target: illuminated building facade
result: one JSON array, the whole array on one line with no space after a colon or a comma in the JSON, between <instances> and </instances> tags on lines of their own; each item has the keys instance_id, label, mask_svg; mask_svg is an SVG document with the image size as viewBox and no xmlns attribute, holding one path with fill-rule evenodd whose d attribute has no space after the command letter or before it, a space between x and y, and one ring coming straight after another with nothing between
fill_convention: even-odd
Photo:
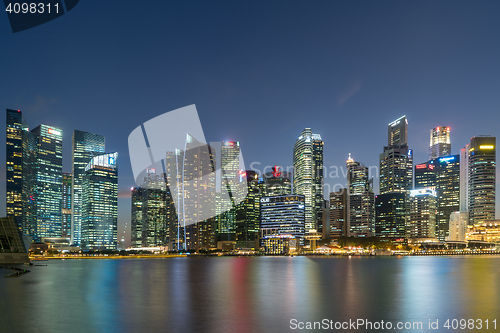
<instances>
[{"instance_id":1,"label":"illuminated building facade","mask_svg":"<svg viewBox=\"0 0 500 333\"><path fill-rule=\"evenodd\" d=\"M348 190L347 203L348 210L346 227L347 237L370 237L374 235L375 229L375 221L374 194L372 186L372 181L369 179L368 168L353 160L350 155L346 162L347 168L347 186Z\"/></svg>"},{"instance_id":2,"label":"illuminated building facade","mask_svg":"<svg viewBox=\"0 0 500 333\"><path fill-rule=\"evenodd\" d=\"M232 205L231 201L217 201L215 170L216 163L215 156L216 152L211 146L198 142L195 138L188 136L186 144L186 150L177 149L173 152L167 152L166 159L167 187L166 200L168 249L175 251L195 251L212 249L216 247L216 221L217 205ZM222 176L229 182L239 181L239 171L231 173L221 169ZM228 168L232 170L234 161L223 160ZM229 176L235 173L237 175L235 180ZM211 216L206 219L200 219L200 216ZM234 221L235 210L233 208L232 212ZM238 155L236 155L236 164L238 161ZM233 236L235 230L233 225Z\"/></svg>"},{"instance_id":3,"label":"illuminated building facade","mask_svg":"<svg viewBox=\"0 0 500 333\"><path fill-rule=\"evenodd\" d=\"M239 142L228 142L222 142L221 151L221 187L230 188L238 188L239 183L241 183L246 179L243 175L244 171L239 169L239 162L238 158L240 154ZM222 198L220 203L222 212L218 218L218 224L217 228L218 232L218 240L223 241L236 241L236 209L230 197L228 198Z\"/></svg>"},{"instance_id":4,"label":"illuminated building facade","mask_svg":"<svg viewBox=\"0 0 500 333\"><path fill-rule=\"evenodd\" d=\"M236 206L236 246L239 248L259 248L259 238L260 228L259 224L260 212L260 200L263 196L263 194L260 190L258 174L252 170L247 170L244 175L248 188L248 192L246 198Z\"/></svg>"},{"instance_id":5,"label":"illuminated building facade","mask_svg":"<svg viewBox=\"0 0 500 333\"><path fill-rule=\"evenodd\" d=\"M81 242L81 225L82 201L83 179L85 175L85 169L92 157L104 154L105 152L105 140L104 136L82 131L74 130L72 138L72 172L73 176L72 191L72 223L71 240L72 244L79 246Z\"/></svg>"},{"instance_id":6,"label":"illuminated building facade","mask_svg":"<svg viewBox=\"0 0 500 333\"><path fill-rule=\"evenodd\" d=\"M264 197L260 199L260 218L261 240L263 246L266 239L281 236L292 236L302 245L304 240L305 210L305 196L294 194L292 195L287 195L268 197Z\"/></svg>"},{"instance_id":7,"label":"illuminated building facade","mask_svg":"<svg viewBox=\"0 0 500 333\"><path fill-rule=\"evenodd\" d=\"M398 237L398 238L406 236L406 217L405 213L406 201L406 194L399 192L389 192L391 193L380 194L375 197L375 210L376 214L375 223L375 235L379 237Z\"/></svg>"},{"instance_id":8,"label":"illuminated building facade","mask_svg":"<svg viewBox=\"0 0 500 333\"><path fill-rule=\"evenodd\" d=\"M469 154L470 144L468 144L463 148L461 149L460 154L460 211L468 211L469 209Z\"/></svg>"},{"instance_id":9,"label":"illuminated building facade","mask_svg":"<svg viewBox=\"0 0 500 333\"><path fill-rule=\"evenodd\" d=\"M43 238L57 237L61 237L62 233L62 142L63 134L62 129L42 124L30 131L37 137L36 179L36 232L34 236L35 241L39 241Z\"/></svg>"},{"instance_id":10,"label":"illuminated building facade","mask_svg":"<svg viewBox=\"0 0 500 333\"><path fill-rule=\"evenodd\" d=\"M412 150L408 148L407 141L407 129L408 123L405 115L392 122L388 126L388 146L384 147L384 151L380 156L380 194L392 192L400 192L408 194L413 187L413 154Z\"/></svg>"},{"instance_id":11,"label":"illuminated building facade","mask_svg":"<svg viewBox=\"0 0 500 333\"><path fill-rule=\"evenodd\" d=\"M72 174L68 173L63 173L62 178L62 233L61 237L67 238L71 237L71 207L72 199L71 201L72 187Z\"/></svg>"},{"instance_id":12,"label":"illuminated building facade","mask_svg":"<svg viewBox=\"0 0 500 333\"><path fill-rule=\"evenodd\" d=\"M415 166L415 189L423 189L428 188L436 190L437 198L438 212L436 218L436 237L443 242L448 236L450 213L460 210L460 155L451 155L437 158Z\"/></svg>"},{"instance_id":13,"label":"illuminated building facade","mask_svg":"<svg viewBox=\"0 0 500 333\"><path fill-rule=\"evenodd\" d=\"M329 208L329 218L330 226L329 230L330 236L329 238L335 240L341 237L346 236L347 208L347 195L348 193L347 188L343 188L338 191L330 193Z\"/></svg>"},{"instance_id":14,"label":"illuminated building facade","mask_svg":"<svg viewBox=\"0 0 500 333\"><path fill-rule=\"evenodd\" d=\"M469 151L468 185L469 213L469 223L473 225L487 221L495 220L495 197L496 175L496 137L480 136L471 139Z\"/></svg>"},{"instance_id":15,"label":"illuminated building facade","mask_svg":"<svg viewBox=\"0 0 500 333\"><path fill-rule=\"evenodd\" d=\"M447 239L449 241L453 241L466 242L466 236L469 222L468 221L468 211L458 211L450 213L449 228L449 235Z\"/></svg>"},{"instance_id":16,"label":"illuminated building facade","mask_svg":"<svg viewBox=\"0 0 500 333\"><path fill-rule=\"evenodd\" d=\"M409 220L406 230L408 238L436 238L436 226L437 204L437 195L435 190L431 189L410 190L409 205L410 209Z\"/></svg>"},{"instance_id":17,"label":"illuminated building facade","mask_svg":"<svg viewBox=\"0 0 500 333\"><path fill-rule=\"evenodd\" d=\"M434 159L425 163L415 165L415 184L414 188L416 189L431 188L435 188L437 184L436 182L437 172L437 165L433 164L435 163Z\"/></svg>"},{"instance_id":18,"label":"illuminated building facade","mask_svg":"<svg viewBox=\"0 0 500 333\"><path fill-rule=\"evenodd\" d=\"M293 159L294 170L293 189L293 193L305 196L305 231L318 230L322 228L322 222L323 194L323 142L319 134L313 134L310 128L306 128L302 132L294 144Z\"/></svg>"},{"instance_id":19,"label":"illuminated building facade","mask_svg":"<svg viewBox=\"0 0 500 333\"><path fill-rule=\"evenodd\" d=\"M143 227L143 188L139 187L132 188L131 198L132 202L131 209L131 247L136 248L143 247L143 239L142 235Z\"/></svg>"},{"instance_id":20,"label":"illuminated building facade","mask_svg":"<svg viewBox=\"0 0 500 333\"><path fill-rule=\"evenodd\" d=\"M263 245L264 251L267 255L288 255L293 253L297 251L297 243L299 240L294 236L285 234L283 235L275 235L265 236L262 241Z\"/></svg>"},{"instance_id":21,"label":"illuminated building facade","mask_svg":"<svg viewBox=\"0 0 500 333\"><path fill-rule=\"evenodd\" d=\"M20 224L23 213L23 200L22 196L23 186L23 132L29 130L21 111L7 109L6 112L6 210L7 216L17 217Z\"/></svg>"},{"instance_id":22,"label":"illuminated building facade","mask_svg":"<svg viewBox=\"0 0 500 333\"><path fill-rule=\"evenodd\" d=\"M443 126L439 126L430 130L430 136L429 157L429 161L440 157L447 156L451 155L450 129L451 128Z\"/></svg>"},{"instance_id":23,"label":"illuminated building facade","mask_svg":"<svg viewBox=\"0 0 500 333\"><path fill-rule=\"evenodd\" d=\"M117 249L117 212L118 190L118 175L117 158L118 154L115 152L92 157L85 169L85 174L83 178L82 191L82 208L81 231L81 248L85 250Z\"/></svg>"},{"instance_id":24,"label":"illuminated building facade","mask_svg":"<svg viewBox=\"0 0 500 333\"><path fill-rule=\"evenodd\" d=\"M167 195L165 174L158 175L155 169L148 169L140 187L136 187L132 189L131 235L131 243L132 247L162 247L167 245L167 217L170 217L167 213Z\"/></svg>"},{"instance_id":25,"label":"illuminated building facade","mask_svg":"<svg viewBox=\"0 0 500 333\"><path fill-rule=\"evenodd\" d=\"M452 155L438 158L434 160L437 166L436 183L437 200L438 208L436 219L436 236L440 241L444 241L449 236L449 226L450 216L452 213L460 210L460 155Z\"/></svg>"},{"instance_id":26,"label":"illuminated building facade","mask_svg":"<svg viewBox=\"0 0 500 333\"><path fill-rule=\"evenodd\" d=\"M500 220L494 220L490 221L486 221L482 223L473 225L469 225L466 236L466 241L480 241L489 243L493 243L500 244Z\"/></svg>"},{"instance_id":27,"label":"illuminated building facade","mask_svg":"<svg viewBox=\"0 0 500 333\"><path fill-rule=\"evenodd\" d=\"M266 196L273 196L291 194L292 192L291 184L292 178L292 173L283 171L281 166L273 166L272 171L264 174L262 178L265 184L266 190Z\"/></svg>"}]
</instances>

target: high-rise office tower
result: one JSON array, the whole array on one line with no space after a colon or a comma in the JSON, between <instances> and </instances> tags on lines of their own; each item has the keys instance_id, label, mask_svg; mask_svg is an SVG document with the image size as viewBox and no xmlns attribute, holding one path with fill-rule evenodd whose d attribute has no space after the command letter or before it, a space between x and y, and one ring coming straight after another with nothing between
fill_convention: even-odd
<instances>
[{"instance_id":1,"label":"high-rise office tower","mask_svg":"<svg viewBox=\"0 0 500 333\"><path fill-rule=\"evenodd\" d=\"M471 139L469 151L469 177L468 181L469 201L469 223L472 225L487 221L491 221L495 219L495 197L496 175L496 137L480 136Z\"/></svg>"},{"instance_id":2,"label":"high-rise office tower","mask_svg":"<svg viewBox=\"0 0 500 333\"><path fill-rule=\"evenodd\" d=\"M303 244L304 234L305 212L305 196L292 194L294 195L287 195L268 197L264 197L260 199L261 206L260 211L260 226L262 235L261 242L264 247L269 240L282 237L285 238L293 238L301 245Z\"/></svg>"},{"instance_id":3,"label":"high-rise office tower","mask_svg":"<svg viewBox=\"0 0 500 333\"><path fill-rule=\"evenodd\" d=\"M379 237L406 237L406 218L405 214L406 200L406 194L399 192L390 192L378 195L375 198L375 211L376 215L375 224L375 235Z\"/></svg>"},{"instance_id":4,"label":"high-rise office tower","mask_svg":"<svg viewBox=\"0 0 500 333\"><path fill-rule=\"evenodd\" d=\"M408 193L413 187L413 154L412 150L408 148L407 141L407 129L408 123L405 115L392 122L388 126L388 146L384 147L384 151L380 156L380 194L392 192L397 192Z\"/></svg>"},{"instance_id":5,"label":"high-rise office tower","mask_svg":"<svg viewBox=\"0 0 500 333\"><path fill-rule=\"evenodd\" d=\"M321 228L322 221L321 214L322 214L323 200L323 142L319 134L313 134L310 128L305 128L295 142L293 154L294 173L293 186L293 193L305 196L305 231L316 230Z\"/></svg>"},{"instance_id":6,"label":"high-rise office tower","mask_svg":"<svg viewBox=\"0 0 500 333\"><path fill-rule=\"evenodd\" d=\"M131 247L136 248L143 247L143 235L142 237L143 229L143 193L144 189L141 187L133 187L132 190L131 201L132 199L131 212Z\"/></svg>"},{"instance_id":7,"label":"high-rise office tower","mask_svg":"<svg viewBox=\"0 0 500 333\"><path fill-rule=\"evenodd\" d=\"M348 192L346 188L343 188L338 191L330 193L329 208L329 219L330 225L329 227L330 239L337 240L338 238L346 236L346 232L347 212L347 196Z\"/></svg>"},{"instance_id":8,"label":"high-rise office tower","mask_svg":"<svg viewBox=\"0 0 500 333\"><path fill-rule=\"evenodd\" d=\"M320 134L312 134L312 143L313 155L315 174L315 205L316 227L317 232L322 233L323 231L323 213L325 206L325 202L323 190L324 185L323 164L323 149L324 143L321 138Z\"/></svg>"},{"instance_id":9,"label":"high-rise office tower","mask_svg":"<svg viewBox=\"0 0 500 333\"><path fill-rule=\"evenodd\" d=\"M20 110L13 110L7 109L6 112L6 210L7 216L12 216L17 218L17 222L21 229L22 225L21 218L23 214L22 183L23 179L23 132L28 130L26 122Z\"/></svg>"},{"instance_id":10,"label":"high-rise office tower","mask_svg":"<svg viewBox=\"0 0 500 333\"><path fill-rule=\"evenodd\" d=\"M76 245L80 245L81 233L82 195L83 178L85 174L85 169L92 157L106 153L105 152L105 140L103 136L77 130L73 131L72 144L72 172L73 176L72 191L72 221L71 242Z\"/></svg>"},{"instance_id":11,"label":"high-rise office tower","mask_svg":"<svg viewBox=\"0 0 500 333\"><path fill-rule=\"evenodd\" d=\"M166 185L165 176L161 174L157 174L155 169L148 169L142 187L142 202L141 231L142 247L149 247L166 246L167 217L166 206L167 202L166 197Z\"/></svg>"},{"instance_id":12,"label":"high-rise office tower","mask_svg":"<svg viewBox=\"0 0 500 333\"><path fill-rule=\"evenodd\" d=\"M415 184L414 189L431 188L435 188L437 184L436 182L437 172L437 165L434 164L434 159L425 163L415 165Z\"/></svg>"},{"instance_id":13,"label":"high-rise office tower","mask_svg":"<svg viewBox=\"0 0 500 333\"><path fill-rule=\"evenodd\" d=\"M447 156L451 155L450 129L449 127L439 126L430 130L430 137L429 156L429 160L435 159L440 157Z\"/></svg>"},{"instance_id":14,"label":"high-rise office tower","mask_svg":"<svg viewBox=\"0 0 500 333\"><path fill-rule=\"evenodd\" d=\"M93 156L85 168L85 173L83 177L82 190L81 239L81 245L82 249L87 250L117 249L117 215L118 181L117 152Z\"/></svg>"},{"instance_id":15,"label":"high-rise office tower","mask_svg":"<svg viewBox=\"0 0 500 333\"><path fill-rule=\"evenodd\" d=\"M291 194L291 189L292 173L283 171L281 166L276 165L272 167L272 171L264 174L262 178L265 184L267 190L265 194L267 196L273 196Z\"/></svg>"},{"instance_id":16,"label":"high-rise office tower","mask_svg":"<svg viewBox=\"0 0 500 333\"><path fill-rule=\"evenodd\" d=\"M347 202L347 206L349 209L347 216L346 230L348 236L359 237L369 237L374 236L375 228L374 194L371 180L369 179L368 168L353 160L350 155L346 162L347 168L347 187L348 191Z\"/></svg>"},{"instance_id":17,"label":"high-rise office tower","mask_svg":"<svg viewBox=\"0 0 500 333\"><path fill-rule=\"evenodd\" d=\"M439 240L444 241L448 235L450 212L459 211L460 207L460 155L452 155L450 156L443 156L415 166L415 189L432 189L436 191L438 212L436 218L436 226L435 230L436 236Z\"/></svg>"},{"instance_id":18,"label":"high-rise office tower","mask_svg":"<svg viewBox=\"0 0 500 333\"><path fill-rule=\"evenodd\" d=\"M437 158L434 161L437 166L436 185L438 211L436 218L436 237L443 242L449 236L449 226L450 216L452 212L460 211L460 155L453 155Z\"/></svg>"},{"instance_id":19,"label":"high-rise office tower","mask_svg":"<svg viewBox=\"0 0 500 333\"><path fill-rule=\"evenodd\" d=\"M63 173L62 184L62 237L70 238L71 234L71 205L72 199L71 201L72 187L72 174L68 173Z\"/></svg>"},{"instance_id":20,"label":"high-rise office tower","mask_svg":"<svg viewBox=\"0 0 500 333\"><path fill-rule=\"evenodd\" d=\"M23 229L24 234L32 236L35 240L39 239L36 237L37 219L36 200L37 196L36 194L37 176L38 140L36 135L27 130L23 132L23 140L22 187L23 213L21 221L22 221Z\"/></svg>"},{"instance_id":21,"label":"high-rise office tower","mask_svg":"<svg viewBox=\"0 0 500 333\"><path fill-rule=\"evenodd\" d=\"M461 149L460 154L460 211L468 211L469 201L469 153L470 143L465 146L466 147Z\"/></svg>"},{"instance_id":22,"label":"high-rise office tower","mask_svg":"<svg viewBox=\"0 0 500 333\"><path fill-rule=\"evenodd\" d=\"M238 184L246 180L244 176L244 170L239 170L239 161L238 157L240 152L239 142L232 142L222 142L221 151L221 188L224 187L228 189L235 188L239 188ZM235 195L230 195L229 198L222 198L221 201L222 214L218 218L218 239L221 241L236 241L236 214L235 203L232 198Z\"/></svg>"},{"instance_id":23,"label":"high-rise office tower","mask_svg":"<svg viewBox=\"0 0 500 333\"><path fill-rule=\"evenodd\" d=\"M400 146L407 145L407 129L408 123L405 115L388 124L388 146Z\"/></svg>"},{"instance_id":24,"label":"high-rise office tower","mask_svg":"<svg viewBox=\"0 0 500 333\"><path fill-rule=\"evenodd\" d=\"M431 189L420 189L418 190L411 190L409 198L410 213L409 222L406 229L407 237L412 238L436 238L436 226L437 204L437 195L435 190Z\"/></svg>"},{"instance_id":25,"label":"high-rise office tower","mask_svg":"<svg viewBox=\"0 0 500 333\"><path fill-rule=\"evenodd\" d=\"M63 134L61 129L43 124L35 128L31 131L37 138L37 153L36 166L37 170L36 183L36 231L35 240L39 241L45 237L61 237L62 233L62 140Z\"/></svg>"},{"instance_id":26,"label":"high-rise office tower","mask_svg":"<svg viewBox=\"0 0 500 333\"><path fill-rule=\"evenodd\" d=\"M178 251L185 250L192 250L196 251L213 248L215 243L214 235L216 207L216 177L215 168L216 164L214 148L206 144L202 144L192 137L188 136L185 150L177 149L173 152L167 152L166 158L167 188L167 214L171 214L168 219L168 245L170 250ZM221 169L222 175L228 182L239 182L239 171L230 172L234 166L233 161L222 159L228 169ZM223 202L228 205L233 204L230 196L227 202ZM176 218L170 213L174 205ZM229 176L235 174L237 175L236 180ZM235 163L239 166L237 154ZM232 231L234 236L234 217ZM200 217L207 217L206 220Z\"/></svg>"},{"instance_id":27,"label":"high-rise office tower","mask_svg":"<svg viewBox=\"0 0 500 333\"><path fill-rule=\"evenodd\" d=\"M264 196L260 191L258 174L252 170L248 170L243 174L248 185L248 193L244 200L237 205L236 210L236 246L239 248L258 248L259 244L258 244L260 228L259 226L260 210L260 198Z\"/></svg>"}]
</instances>

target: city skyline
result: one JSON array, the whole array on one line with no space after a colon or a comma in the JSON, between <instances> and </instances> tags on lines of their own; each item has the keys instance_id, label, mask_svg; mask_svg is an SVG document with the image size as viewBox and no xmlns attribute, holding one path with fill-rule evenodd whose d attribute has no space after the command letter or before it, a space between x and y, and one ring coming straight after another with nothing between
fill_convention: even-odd
<instances>
[{"instance_id":1,"label":"city skyline","mask_svg":"<svg viewBox=\"0 0 500 333\"><path fill-rule=\"evenodd\" d=\"M331 188L327 185L324 190L323 194L325 199L328 200L330 195L331 191L335 190L335 191L340 189L344 187L347 183L348 178L343 178L343 173L348 174L348 166L338 166L338 170L334 173L336 177L340 176L340 178L334 178L336 187ZM121 223L118 223L118 231L119 235L124 229L126 237L125 240L125 245L128 246L131 244L131 215L129 210L129 214L122 214L121 219ZM391 128L398 120L405 119L405 124L403 136L400 139L399 134L399 130L395 140L402 140L401 142L407 143L407 138L406 134L408 127L412 127L408 123L406 115L400 117L394 121L389 123L389 140L391 140ZM72 141L74 146L74 137L75 133L90 135L94 137L97 137L104 141L104 136L97 135L90 133L74 130L73 137ZM379 178L379 174L375 171L375 175L370 168L371 167L367 167L367 173L370 169L370 179L375 183ZM422 186L418 187L416 183L417 181L416 175L413 175L413 188L422 188ZM326 173L325 178L325 183L331 182L332 178L327 175ZM380 194L380 188L374 188L375 195ZM415 172L418 168L417 164L413 160L413 165L415 169L412 171ZM284 166L283 169L288 169L293 168L292 166ZM277 166L266 166L266 168L270 168L269 170ZM325 165L325 169L328 173L328 166ZM59 129L61 133L64 133L64 129ZM262 177L264 175L261 173L259 173L259 177ZM495 200L496 206L498 206L498 200ZM345 185L341 186L337 186L342 184L343 180ZM63 161L65 161L69 158L65 157L67 158L63 158ZM130 200L128 206L131 207L131 203ZM470 146L471 145L466 145L465 149ZM119 210L124 208L119 206ZM315 135L320 138L319 134ZM128 192L132 193L129 188ZM360 159L364 160L364 156ZM344 172L341 168L345 168ZM496 208L497 215L499 214ZM250 162L247 166L252 164ZM375 170L380 171L379 168ZM465 148L459 148L462 150ZM460 157L455 155L454 157ZM436 162L439 159L435 159ZM129 161L125 161L126 164ZM456 209L457 212L460 209ZM65 173L64 170L63 168L63 173ZM250 167L246 169L251 169ZM444 236L441 238L444 239ZM430 148L428 145L428 149ZM499 181L497 178L497 182ZM123 202L121 205L123 206ZM104 149L104 147L101 148ZM349 166L349 160L348 163ZM130 199L130 197L127 198ZM5 206L5 200L4 203Z\"/></svg>"},{"instance_id":2,"label":"city skyline","mask_svg":"<svg viewBox=\"0 0 500 333\"><path fill-rule=\"evenodd\" d=\"M29 31L2 36L2 45L13 51L1 54L2 72L10 80L2 82L0 98L5 108L24 110L29 124L48 123L63 130L63 172L71 172L71 134L75 129L106 136L107 151L119 151L121 161L119 192L119 224L122 228L130 217L130 189L134 184L127 158L127 136L134 127L165 111L192 104L198 105L207 141L240 141L247 162L258 161L263 165L292 166L291 143L305 127L311 127L325 142L324 167L343 166L348 151L366 166L377 166L381 146L387 140L382 128L405 113L410 123L408 140L415 153L414 164L428 160L429 130L438 126L451 127L452 155L456 155L475 136L486 134L500 138L497 91L500 69L497 61L500 49L492 40L497 40L500 24L494 14L500 5L493 2L481 6L467 2L424 2L410 3L325 3L321 7L286 3L286 13L281 2L266 3L266 12L256 3L236 7L202 3L195 12L189 4L160 4L158 10L146 9L145 16L138 16L128 5L117 9L106 3L101 4L102 11L95 11L90 5L81 3L76 11ZM0 153L0 175L5 175L5 155ZM0 191L0 211L5 211L5 191ZM6 18L0 22L0 28L6 31L10 29ZM186 57L175 53L176 49L189 50ZM122 17L129 17L133 24L123 25ZM5 178L0 176L0 188L5 188ZM374 179L374 189L378 193L378 179ZM109 11L117 12L116 17L106 15ZM282 25L276 25L277 14ZM94 25L87 25L90 16ZM325 185L332 180L325 176ZM34 48L38 57L32 58ZM88 39L89 32L96 37Z\"/></svg>"}]
</instances>

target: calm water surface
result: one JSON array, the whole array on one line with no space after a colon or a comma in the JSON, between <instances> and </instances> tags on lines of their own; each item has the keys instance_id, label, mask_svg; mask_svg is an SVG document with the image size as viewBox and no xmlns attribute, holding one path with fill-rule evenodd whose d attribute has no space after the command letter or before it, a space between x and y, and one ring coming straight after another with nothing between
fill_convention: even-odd
<instances>
[{"instance_id":1,"label":"calm water surface","mask_svg":"<svg viewBox=\"0 0 500 333\"><path fill-rule=\"evenodd\" d=\"M31 267L32 272L20 278L8 279L0 277L0 332L222 332L298 332L290 329L290 321L293 317L299 321L320 321L325 318L337 321L362 318L373 321L422 321L425 328L429 320L444 322L448 318L494 320L500 324L500 257L484 256L483 257L389 257L385 258L241 257L100 260L49 260L46 267ZM452 332L441 328L439 332ZM0 270L3 275L10 271ZM463 330L482 332L483 330Z\"/></svg>"}]
</instances>

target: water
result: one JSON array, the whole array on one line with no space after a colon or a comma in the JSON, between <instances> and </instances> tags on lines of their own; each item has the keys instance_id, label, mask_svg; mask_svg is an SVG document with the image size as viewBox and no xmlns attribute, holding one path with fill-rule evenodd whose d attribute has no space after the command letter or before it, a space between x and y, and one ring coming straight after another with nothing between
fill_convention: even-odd
<instances>
[{"instance_id":1,"label":"water","mask_svg":"<svg viewBox=\"0 0 500 333\"><path fill-rule=\"evenodd\" d=\"M438 319L440 328L434 332L452 332L442 327L447 319L489 319L489 331L494 331L491 323L495 318L500 325L500 257L484 256L464 257L379 257L375 258L275 257L237 257L100 260L53 260L43 263L48 267L31 267L32 272L20 278L0 278L0 332L243 332L275 332L300 331L290 329L290 319L304 322L328 319L340 322L359 319L365 319L374 322L423 322L423 331L428 332L428 322ZM4 276L9 271L0 270ZM466 331L487 331L483 329Z\"/></svg>"}]
</instances>

